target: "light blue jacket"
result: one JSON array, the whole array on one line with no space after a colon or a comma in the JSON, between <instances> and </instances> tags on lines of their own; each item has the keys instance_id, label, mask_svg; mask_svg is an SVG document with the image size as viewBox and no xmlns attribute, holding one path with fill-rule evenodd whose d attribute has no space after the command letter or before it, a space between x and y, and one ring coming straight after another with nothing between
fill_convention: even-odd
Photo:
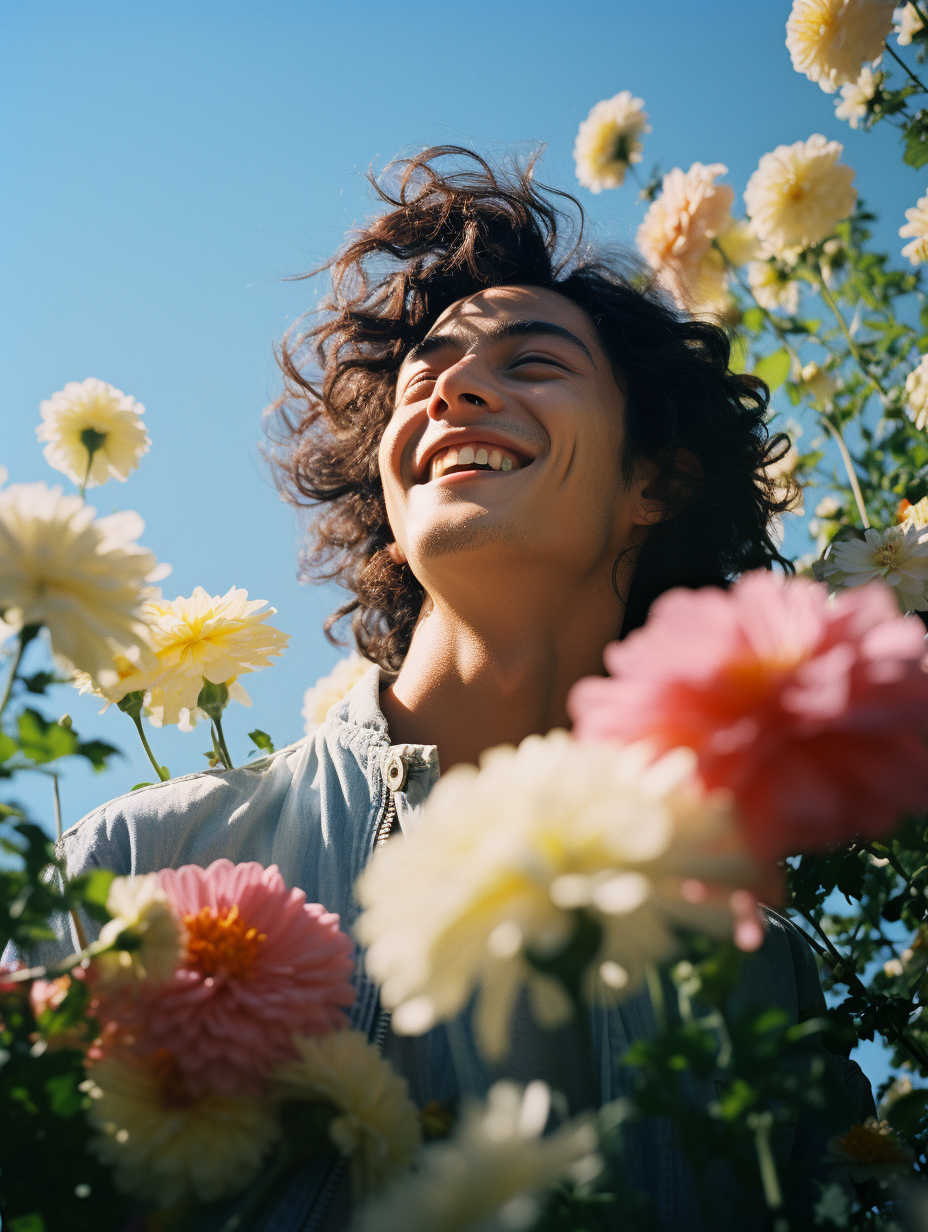
<instances>
[{"instance_id":1,"label":"light blue jacket","mask_svg":"<svg viewBox=\"0 0 928 1232\"><path fill-rule=\"evenodd\" d=\"M98 867L126 875L193 863L204 866L219 857L277 865L288 885L303 888L309 899L339 914L347 932L358 914L352 887L371 854L392 793L387 781L404 780L392 795L399 825L405 832L416 825L420 808L440 773L435 746L391 745L387 724L379 706L380 672L374 667L329 714L315 735L239 769L205 771L144 788L99 807L65 834L60 845L70 876ZM812 953L785 921L773 917L766 944L746 964L740 995L756 1003L782 1006L794 1021L825 1006ZM668 1122L658 1121L633 1126L628 1142L630 1181L652 1195L662 1226L674 1232L690 1232L699 1225L694 1192ZM485 1091L493 1076L485 1069L465 1024L458 1022L392 1054L408 1077L417 1102ZM655 1033L649 999L638 995L616 1009L593 1011L595 1055L603 1102L625 1094L630 1075L615 1063L634 1039ZM338 1169L324 1163L307 1167L276 1207L265 1232L317 1232L339 1181ZM351 1025L382 1038L388 1024L379 1010L377 990L359 968ZM854 1063L825 1054L828 1063L839 1068L861 1118L873 1110L868 1083ZM784 1161L793 1149L797 1127L784 1127L776 1151ZM717 1096L713 1084L692 1081L692 1097L705 1104Z\"/></svg>"}]
</instances>

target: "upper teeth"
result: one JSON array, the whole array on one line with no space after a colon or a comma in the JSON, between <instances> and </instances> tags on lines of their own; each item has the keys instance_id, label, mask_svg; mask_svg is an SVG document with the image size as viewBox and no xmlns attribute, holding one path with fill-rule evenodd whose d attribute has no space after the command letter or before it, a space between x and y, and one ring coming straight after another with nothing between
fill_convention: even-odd
<instances>
[{"instance_id":1,"label":"upper teeth","mask_svg":"<svg viewBox=\"0 0 928 1232\"><path fill-rule=\"evenodd\" d=\"M517 456L492 445L483 445L478 443L474 445L467 444L458 449L452 446L439 451L431 458L429 479L438 478L447 470L453 467L474 465L487 466L494 470L506 472L520 468L521 462Z\"/></svg>"}]
</instances>

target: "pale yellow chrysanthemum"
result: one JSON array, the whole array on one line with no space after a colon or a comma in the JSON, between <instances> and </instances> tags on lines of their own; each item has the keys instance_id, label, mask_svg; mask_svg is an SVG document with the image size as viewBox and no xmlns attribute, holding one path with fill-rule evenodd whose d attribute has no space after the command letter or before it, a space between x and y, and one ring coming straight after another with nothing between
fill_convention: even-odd
<instances>
[{"instance_id":1,"label":"pale yellow chrysanthemum","mask_svg":"<svg viewBox=\"0 0 928 1232\"><path fill-rule=\"evenodd\" d=\"M427 801L423 824L401 841L379 847L356 887L364 911L355 928L367 951L366 964L399 1033L417 1034L459 1013L478 989L475 1023L483 1049L492 1059L506 1054L509 1017L520 987L527 984L536 1017L547 1027L567 1020L572 1009L560 984L538 972L526 959L526 951L552 955L573 936L577 908L586 909L602 928L602 943L588 978L589 995L635 991L649 966L675 951L674 925L685 918L701 931L730 934L732 923L726 900L693 905L681 895L681 879L745 885L755 876L726 802L697 795L691 784L694 761L688 750L677 750L652 764L650 747L576 742L562 731L485 752L479 767L458 766L443 775Z\"/></svg>"},{"instance_id":2,"label":"pale yellow chrysanthemum","mask_svg":"<svg viewBox=\"0 0 928 1232\"><path fill-rule=\"evenodd\" d=\"M759 254L760 248L759 240L746 219L732 219L729 226L718 235L717 242L726 262L730 265L737 268L755 260Z\"/></svg>"},{"instance_id":3,"label":"pale yellow chrysanthemum","mask_svg":"<svg viewBox=\"0 0 928 1232\"><path fill-rule=\"evenodd\" d=\"M377 1046L360 1030L342 1030L317 1038L293 1036L299 1059L282 1064L271 1074L270 1089L279 1100L327 1100L340 1111L329 1125L329 1135L339 1151L350 1159L355 1194L379 1190L391 1177L409 1167L422 1141L417 1108L409 1097L407 1083L382 1056Z\"/></svg>"},{"instance_id":4,"label":"pale yellow chrysanthemum","mask_svg":"<svg viewBox=\"0 0 928 1232\"><path fill-rule=\"evenodd\" d=\"M713 241L729 230L733 222L730 211L735 192L729 185L716 185L714 181L728 170L724 165L694 163L687 173L677 167L663 177L661 192L651 204L637 232L637 246L657 274L659 282L671 293L678 306L694 311L716 311L726 302L725 267L721 254L712 247Z\"/></svg>"},{"instance_id":5,"label":"pale yellow chrysanthemum","mask_svg":"<svg viewBox=\"0 0 928 1232\"><path fill-rule=\"evenodd\" d=\"M633 98L627 89L612 98L597 103L580 125L573 153L579 182L596 194L605 188L616 188L622 185L629 164L640 162L642 157L641 134L651 131L641 98Z\"/></svg>"},{"instance_id":6,"label":"pale yellow chrysanthemum","mask_svg":"<svg viewBox=\"0 0 928 1232\"><path fill-rule=\"evenodd\" d=\"M928 528L928 496L924 496L916 503L908 505L900 524L907 528L913 527L917 530Z\"/></svg>"},{"instance_id":7,"label":"pale yellow chrysanthemum","mask_svg":"<svg viewBox=\"0 0 928 1232\"><path fill-rule=\"evenodd\" d=\"M747 275L750 288L758 304L769 311L781 310L790 315L796 315L799 306L800 290L799 281L791 277L788 270L774 260L752 262L748 267Z\"/></svg>"},{"instance_id":8,"label":"pale yellow chrysanthemum","mask_svg":"<svg viewBox=\"0 0 928 1232\"><path fill-rule=\"evenodd\" d=\"M161 982L169 978L179 963L183 949L181 931L156 873L116 877L109 888L106 907L112 918L100 930L99 945L129 946L100 953L95 960L95 981L107 987L132 984L140 981Z\"/></svg>"},{"instance_id":9,"label":"pale yellow chrysanthemum","mask_svg":"<svg viewBox=\"0 0 928 1232\"><path fill-rule=\"evenodd\" d=\"M99 685L86 672L76 671L70 675L70 683L81 694L91 694L105 700L100 712L104 712L111 704L122 700L129 691L146 690L159 674L158 660L146 649L145 657L132 659L120 653L116 653L113 657L114 676L111 683ZM131 681L132 689L127 688L126 681Z\"/></svg>"},{"instance_id":10,"label":"pale yellow chrysanthemum","mask_svg":"<svg viewBox=\"0 0 928 1232\"><path fill-rule=\"evenodd\" d=\"M549 1112L550 1094L544 1083L532 1082L523 1090L511 1082L498 1082L490 1089L486 1104L467 1102L452 1139L426 1147L416 1171L359 1212L351 1225L351 1232L499 1232L509 1229L531 1227L541 1208L537 1198L562 1180L589 1181L597 1176L603 1164L596 1153L597 1137L592 1121L579 1117L542 1136Z\"/></svg>"},{"instance_id":11,"label":"pale yellow chrysanthemum","mask_svg":"<svg viewBox=\"0 0 928 1232\"><path fill-rule=\"evenodd\" d=\"M0 617L15 630L34 624L47 627L54 653L104 686L117 682L114 657L117 652L135 658L145 650L149 632L142 605L151 592L146 583L156 572L155 556L136 542L145 525L137 513L123 512L98 519L79 496L64 496L60 487L50 489L43 483L12 485L0 491Z\"/></svg>"},{"instance_id":12,"label":"pale yellow chrysanthemum","mask_svg":"<svg viewBox=\"0 0 928 1232\"><path fill-rule=\"evenodd\" d=\"M905 215L908 221L899 231L900 238L913 237L909 243L902 248L902 255L908 258L914 266L928 260L928 195L919 199L916 206L906 210Z\"/></svg>"},{"instance_id":13,"label":"pale yellow chrysanthemum","mask_svg":"<svg viewBox=\"0 0 928 1232\"><path fill-rule=\"evenodd\" d=\"M912 525L894 525L881 532L875 529L865 530L863 539L843 540L833 544L829 556L823 563L821 573L832 590L857 587L879 578L894 588L900 605L905 612L928 611L928 534Z\"/></svg>"},{"instance_id":14,"label":"pale yellow chrysanthemum","mask_svg":"<svg viewBox=\"0 0 928 1232\"><path fill-rule=\"evenodd\" d=\"M372 663L358 653L354 653L337 663L329 674L321 678L305 692L301 714L304 720L304 730L307 735L312 735L324 721L328 711L348 693L354 686L372 667Z\"/></svg>"},{"instance_id":15,"label":"pale yellow chrysanthemum","mask_svg":"<svg viewBox=\"0 0 928 1232\"><path fill-rule=\"evenodd\" d=\"M795 0L786 27L786 43L794 68L819 84L824 91L832 94L840 85L857 80L864 63L878 58L882 53L893 23L894 0Z\"/></svg>"},{"instance_id":16,"label":"pale yellow chrysanthemum","mask_svg":"<svg viewBox=\"0 0 928 1232\"><path fill-rule=\"evenodd\" d=\"M138 467L140 458L151 446L141 416L145 409L132 398L102 381L91 378L81 382L71 382L40 405L43 422L36 430L39 440L48 442L43 453L49 464L66 475L76 484L92 487L104 483L110 476L125 481L132 470ZM93 442L94 452L88 476L88 439Z\"/></svg>"},{"instance_id":17,"label":"pale yellow chrysanthemum","mask_svg":"<svg viewBox=\"0 0 928 1232\"><path fill-rule=\"evenodd\" d=\"M835 373L813 361L803 365L801 372L801 383L804 391L815 403L826 406L831 402L840 385L839 379Z\"/></svg>"},{"instance_id":18,"label":"pale yellow chrysanthemum","mask_svg":"<svg viewBox=\"0 0 928 1232\"><path fill-rule=\"evenodd\" d=\"M907 3L902 7L895 10L894 15L895 30L897 35L897 41L900 46L906 46L912 43L913 35L923 28L924 23L913 3Z\"/></svg>"},{"instance_id":19,"label":"pale yellow chrysanthemum","mask_svg":"<svg viewBox=\"0 0 928 1232\"><path fill-rule=\"evenodd\" d=\"M804 249L827 238L838 223L853 211L857 194L851 183L855 174L852 168L838 162L844 146L835 141L827 141L821 134L814 134L805 142L799 141L790 146L782 145L761 158L758 168L750 177L744 196L749 216L767 254L791 259Z\"/></svg>"},{"instance_id":20,"label":"pale yellow chrysanthemum","mask_svg":"<svg viewBox=\"0 0 928 1232\"><path fill-rule=\"evenodd\" d=\"M831 1174L835 1176L845 1175L857 1185L871 1180L884 1182L912 1175L915 1153L898 1139L887 1121L879 1121L874 1117L869 1117L863 1123L854 1125L842 1135L836 1135L828 1141L823 1162L832 1165Z\"/></svg>"},{"instance_id":21,"label":"pale yellow chrysanthemum","mask_svg":"<svg viewBox=\"0 0 928 1232\"><path fill-rule=\"evenodd\" d=\"M841 87L841 101L837 103L835 113L837 118L848 120L851 127L856 129L860 121L866 118L869 102L873 97L881 79L880 74L874 74L870 66L864 66L855 82L847 83Z\"/></svg>"},{"instance_id":22,"label":"pale yellow chrysanthemum","mask_svg":"<svg viewBox=\"0 0 928 1232\"><path fill-rule=\"evenodd\" d=\"M157 671L143 669L120 680L121 696L140 690L145 691L145 711L155 726L178 723L186 727L200 717L196 702L205 679L214 684L228 684L230 697L250 706L250 698L238 682L238 677L270 665L271 657L283 653L290 636L262 623L277 611L271 607L260 613L267 601L247 599L247 590L232 588L224 596L211 597L199 586L189 598L180 597L172 601L157 600L146 603L144 611L150 632L151 645L158 663Z\"/></svg>"},{"instance_id":23,"label":"pale yellow chrysanthemum","mask_svg":"<svg viewBox=\"0 0 928 1232\"><path fill-rule=\"evenodd\" d=\"M241 1191L257 1174L262 1162L280 1134L273 1104L244 1094L210 1094L194 1101L185 1090L177 1065L165 1050L159 1050L148 1064L111 1055L93 1066L90 1077L82 1086L92 1101L87 1120L97 1132L88 1147L103 1163L114 1168L114 1182L122 1192L165 1208L189 1197L208 1203Z\"/></svg>"},{"instance_id":24,"label":"pale yellow chrysanthemum","mask_svg":"<svg viewBox=\"0 0 928 1232\"><path fill-rule=\"evenodd\" d=\"M905 384L907 413L914 423L917 429L928 429L928 355L922 356L916 368L907 376Z\"/></svg>"}]
</instances>

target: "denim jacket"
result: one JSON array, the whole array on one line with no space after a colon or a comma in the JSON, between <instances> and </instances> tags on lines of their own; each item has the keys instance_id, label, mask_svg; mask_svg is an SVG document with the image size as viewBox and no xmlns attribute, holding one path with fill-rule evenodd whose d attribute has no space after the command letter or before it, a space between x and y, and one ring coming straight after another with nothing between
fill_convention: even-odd
<instances>
[{"instance_id":1,"label":"denim jacket","mask_svg":"<svg viewBox=\"0 0 928 1232\"><path fill-rule=\"evenodd\" d=\"M342 928L349 932L359 911L352 888L372 852L385 816L395 816L403 832L416 826L421 806L440 773L435 746L390 743L387 722L379 707L380 671L373 666L311 737L235 770L208 770L143 788L97 808L64 835L59 849L71 876L99 867L133 875L189 863L205 866L219 857L277 865L287 884L305 890L308 899L340 914ZM746 964L739 995L751 1003L782 1006L794 1022L825 1006L812 953L789 923L772 915L766 943ZM687 1232L699 1226L694 1190L668 1121L636 1123L625 1139L630 1182L651 1195L662 1226L670 1232ZM404 1069L419 1100L447 1093L450 1083L460 1095L483 1094L491 1079L463 1019L418 1040L413 1053L404 1045ZM627 1093L630 1076L615 1063L634 1039L655 1033L649 998L638 995L616 1008L592 1010L595 1058L603 1103ZM308 1165L275 1207L264 1232L315 1232L323 1226L326 1208L339 1182L338 1168L326 1162ZM351 1025L383 1040L387 1024L379 1010L377 990L359 964ZM855 1119L873 1112L869 1085L855 1063L823 1054L844 1080ZM803 1137L802 1126L784 1126L775 1147L784 1162ZM717 1096L713 1083L692 1080L690 1096L705 1105Z\"/></svg>"}]
</instances>

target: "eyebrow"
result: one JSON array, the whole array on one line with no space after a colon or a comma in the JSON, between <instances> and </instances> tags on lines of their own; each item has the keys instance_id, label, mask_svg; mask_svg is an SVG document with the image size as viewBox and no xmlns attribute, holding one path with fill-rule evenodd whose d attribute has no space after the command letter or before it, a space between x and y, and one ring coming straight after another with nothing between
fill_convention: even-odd
<instances>
[{"instance_id":1,"label":"eyebrow","mask_svg":"<svg viewBox=\"0 0 928 1232\"><path fill-rule=\"evenodd\" d=\"M518 320L492 324L478 335L458 329L427 336L407 353L405 360L410 362L423 359L439 350L450 346L465 350L469 349L480 337L496 342L529 336L547 336L560 338L582 352L595 368L595 361L589 349L578 336L565 328L545 320Z\"/></svg>"}]
</instances>

